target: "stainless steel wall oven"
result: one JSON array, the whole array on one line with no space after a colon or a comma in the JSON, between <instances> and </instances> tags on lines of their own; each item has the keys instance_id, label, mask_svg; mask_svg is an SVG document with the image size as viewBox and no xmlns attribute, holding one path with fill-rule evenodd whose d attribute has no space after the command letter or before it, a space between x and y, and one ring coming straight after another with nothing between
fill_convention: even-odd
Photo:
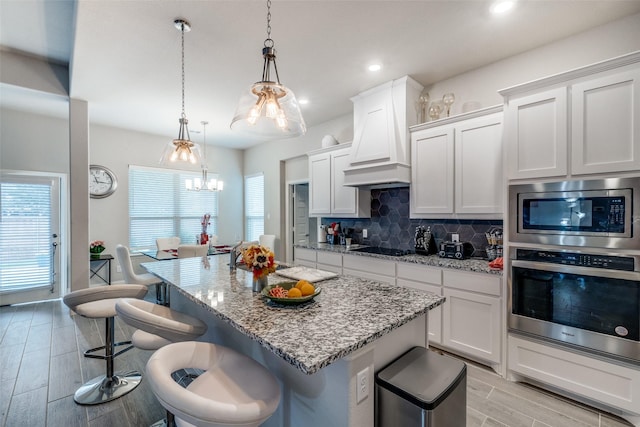
<instances>
[{"instance_id":1,"label":"stainless steel wall oven","mask_svg":"<svg viewBox=\"0 0 640 427\"><path fill-rule=\"evenodd\" d=\"M508 327L511 332L526 334L606 356L640 363L640 177L629 177L513 185L509 187L509 269L508 273L509 301Z\"/></svg>"},{"instance_id":2,"label":"stainless steel wall oven","mask_svg":"<svg viewBox=\"0 0 640 427\"><path fill-rule=\"evenodd\" d=\"M640 285L639 256L570 251L561 249L552 250L510 247L511 267L509 277L509 309L508 325L510 330L554 341L611 357L640 362Z\"/></svg>"}]
</instances>

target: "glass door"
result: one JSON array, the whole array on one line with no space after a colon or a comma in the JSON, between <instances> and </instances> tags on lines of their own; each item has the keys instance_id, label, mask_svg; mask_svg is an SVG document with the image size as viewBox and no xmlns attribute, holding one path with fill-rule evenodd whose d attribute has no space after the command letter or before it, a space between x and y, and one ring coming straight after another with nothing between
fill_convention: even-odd
<instances>
[{"instance_id":1,"label":"glass door","mask_svg":"<svg viewBox=\"0 0 640 427\"><path fill-rule=\"evenodd\" d=\"M61 263L60 238L61 233L60 212L60 177L3 172L0 181L0 304L4 305L58 298L60 294L60 283L64 278L60 267Z\"/></svg>"}]
</instances>

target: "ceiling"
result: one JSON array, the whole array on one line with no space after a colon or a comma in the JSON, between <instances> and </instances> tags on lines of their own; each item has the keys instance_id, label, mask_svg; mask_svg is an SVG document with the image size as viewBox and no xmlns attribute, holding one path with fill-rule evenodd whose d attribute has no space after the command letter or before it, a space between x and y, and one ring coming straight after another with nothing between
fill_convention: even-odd
<instances>
[{"instance_id":1,"label":"ceiling","mask_svg":"<svg viewBox=\"0 0 640 427\"><path fill-rule=\"evenodd\" d=\"M266 1L111 0L0 0L0 45L2 49L18 51L70 65L70 97L88 101L91 122L176 138L181 107L180 33L173 25L174 18L188 19L193 30L185 35L185 109L192 131L201 130L200 121L207 120L207 144L245 149L262 141L232 132L229 128L240 94L261 77L262 67L261 49L266 35ZM273 0L271 24L281 82L310 103L301 108L308 128L352 111L350 97L373 86L408 74L425 86L640 11L640 0L520 0L509 14L495 17L489 13L490 0L411 1ZM55 97L43 97L3 85L0 101L4 107L29 110L49 114L67 114L65 101ZM382 63L382 70L373 74L366 67L373 62ZM202 135L192 135L194 141L201 142Z\"/></svg>"}]
</instances>

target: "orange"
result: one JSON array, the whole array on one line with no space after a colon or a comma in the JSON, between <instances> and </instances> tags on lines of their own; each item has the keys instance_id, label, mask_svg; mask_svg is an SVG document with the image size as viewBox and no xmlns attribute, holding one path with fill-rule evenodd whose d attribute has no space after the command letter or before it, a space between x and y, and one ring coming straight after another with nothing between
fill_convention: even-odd
<instances>
[{"instance_id":1,"label":"orange","mask_svg":"<svg viewBox=\"0 0 640 427\"><path fill-rule=\"evenodd\" d=\"M306 296L313 295L315 291L315 290L314 286L310 283L306 283L304 284L303 284L300 290L301 290L302 296Z\"/></svg>"},{"instance_id":2,"label":"orange","mask_svg":"<svg viewBox=\"0 0 640 427\"><path fill-rule=\"evenodd\" d=\"M300 289L295 288L291 288L288 292L287 296L290 298L298 298L302 296L302 293Z\"/></svg>"},{"instance_id":3,"label":"orange","mask_svg":"<svg viewBox=\"0 0 640 427\"><path fill-rule=\"evenodd\" d=\"M301 289L303 285L308 284L309 284L309 282L303 279L301 279L296 283L295 288L300 289Z\"/></svg>"}]
</instances>

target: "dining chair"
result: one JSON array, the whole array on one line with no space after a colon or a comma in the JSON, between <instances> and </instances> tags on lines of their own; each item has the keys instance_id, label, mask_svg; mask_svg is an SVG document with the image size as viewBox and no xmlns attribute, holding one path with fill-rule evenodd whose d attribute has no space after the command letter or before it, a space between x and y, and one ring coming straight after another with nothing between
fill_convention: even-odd
<instances>
[{"instance_id":1,"label":"dining chair","mask_svg":"<svg viewBox=\"0 0 640 427\"><path fill-rule=\"evenodd\" d=\"M179 245L181 240L180 237L174 236L175 237L161 238L157 238L156 241L157 250L163 250L176 249Z\"/></svg>"},{"instance_id":2,"label":"dining chair","mask_svg":"<svg viewBox=\"0 0 640 427\"><path fill-rule=\"evenodd\" d=\"M152 285L156 285L156 299L158 304L169 305L167 288L166 284L156 276L150 273L145 273L137 274L134 270L131 260L129 248L120 244L116 248L116 256L121 267L123 278L125 283L146 285L148 287Z\"/></svg>"},{"instance_id":3,"label":"dining chair","mask_svg":"<svg viewBox=\"0 0 640 427\"><path fill-rule=\"evenodd\" d=\"M276 236L274 235L260 235L259 238L259 242L261 246L269 247L268 248L272 251L276 250L275 249L275 240Z\"/></svg>"},{"instance_id":4,"label":"dining chair","mask_svg":"<svg viewBox=\"0 0 640 427\"><path fill-rule=\"evenodd\" d=\"M178 258L186 258L191 257L206 256L208 253L208 245L179 245L177 249L178 249Z\"/></svg>"}]
</instances>

